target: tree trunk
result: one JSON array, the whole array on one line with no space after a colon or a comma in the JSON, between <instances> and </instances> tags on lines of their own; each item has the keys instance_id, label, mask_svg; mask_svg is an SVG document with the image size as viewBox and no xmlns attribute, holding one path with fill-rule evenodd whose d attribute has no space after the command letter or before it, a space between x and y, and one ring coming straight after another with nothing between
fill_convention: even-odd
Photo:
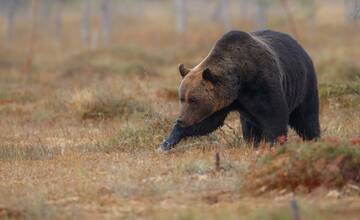
<instances>
[{"instance_id":1,"label":"tree trunk","mask_svg":"<svg viewBox=\"0 0 360 220\"><path fill-rule=\"evenodd\" d=\"M292 12L291 11L288 0L281 0L281 2L285 11L287 15L287 17L289 29L295 37L296 38L298 39L299 37L298 35L296 23Z\"/></svg>"},{"instance_id":2,"label":"tree trunk","mask_svg":"<svg viewBox=\"0 0 360 220\"><path fill-rule=\"evenodd\" d=\"M29 74L30 74L31 70L32 70L33 62L35 54L34 50L35 46L36 32L37 26L36 28L37 23L36 18L38 7L38 1L36 0L32 0L32 4L31 9L32 7L31 20L31 26L30 35L29 48L28 55L24 70L24 73Z\"/></svg>"},{"instance_id":3,"label":"tree trunk","mask_svg":"<svg viewBox=\"0 0 360 220\"><path fill-rule=\"evenodd\" d=\"M240 11L240 18L243 19L247 20L248 19L248 15L249 11L248 13L249 8L249 4L247 0L239 0L240 8L239 13Z\"/></svg>"},{"instance_id":4,"label":"tree trunk","mask_svg":"<svg viewBox=\"0 0 360 220\"><path fill-rule=\"evenodd\" d=\"M98 47L98 32L97 30L93 30L92 34L91 43L91 48L92 50L96 50Z\"/></svg>"},{"instance_id":5,"label":"tree trunk","mask_svg":"<svg viewBox=\"0 0 360 220\"><path fill-rule=\"evenodd\" d=\"M11 1L8 9L6 12L5 30L5 34L6 36L5 38L7 43L9 43L12 41L13 35L13 31L15 23L15 18L17 6L17 2L13 0L14 1Z\"/></svg>"},{"instance_id":6,"label":"tree trunk","mask_svg":"<svg viewBox=\"0 0 360 220\"><path fill-rule=\"evenodd\" d=\"M310 21L311 27L315 27L316 26L316 22L317 18L316 19L317 14L317 10L316 1L314 0L312 0L307 7L309 15L309 19Z\"/></svg>"},{"instance_id":7,"label":"tree trunk","mask_svg":"<svg viewBox=\"0 0 360 220\"><path fill-rule=\"evenodd\" d=\"M230 22L229 7L229 0L221 0L220 11L221 9L221 19L223 23L224 29L226 30L230 30L231 26Z\"/></svg>"},{"instance_id":8,"label":"tree trunk","mask_svg":"<svg viewBox=\"0 0 360 220\"><path fill-rule=\"evenodd\" d=\"M56 5L55 12L55 39L58 44L60 44L62 39L63 22L62 21L62 14L63 0L58 0Z\"/></svg>"},{"instance_id":9,"label":"tree trunk","mask_svg":"<svg viewBox=\"0 0 360 220\"><path fill-rule=\"evenodd\" d=\"M82 33L82 38L83 44L85 48L89 48L90 44L90 28L91 6L91 2L90 0L86 0L83 6L83 10L82 25L82 29L81 35Z\"/></svg>"},{"instance_id":10,"label":"tree trunk","mask_svg":"<svg viewBox=\"0 0 360 220\"><path fill-rule=\"evenodd\" d=\"M346 0L345 3L345 12L346 20L350 23L355 23L360 17L360 0Z\"/></svg>"},{"instance_id":11,"label":"tree trunk","mask_svg":"<svg viewBox=\"0 0 360 220\"><path fill-rule=\"evenodd\" d=\"M138 13L138 17L141 21L142 20L144 19L145 11L145 0L138 0L138 5L137 9Z\"/></svg>"},{"instance_id":12,"label":"tree trunk","mask_svg":"<svg viewBox=\"0 0 360 220\"><path fill-rule=\"evenodd\" d=\"M109 5L109 1L107 0L102 0L101 7L101 24L102 38L103 46L108 48L110 39L111 23L110 10Z\"/></svg>"},{"instance_id":13,"label":"tree trunk","mask_svg":"<svg viewBox=\"0 0 360 220\"><path fill-rule=\"evenodd\" d=\"M257 29L261 29L266 28L267 24L267 6L263 3L259 1L256 4L256 25Z\"/></svg>"},{"instance_id":14,"label":"tree trunk","mask_svg":"<svg viewBox=\"0 0 360 220\"><path fill-rule=\"evenodd\" d=\"M187 17L186 4L185 0L175 0L176 19L176 28L177 32L182 33L186 31L187 27Z\"/></svg>"}]
</instances>

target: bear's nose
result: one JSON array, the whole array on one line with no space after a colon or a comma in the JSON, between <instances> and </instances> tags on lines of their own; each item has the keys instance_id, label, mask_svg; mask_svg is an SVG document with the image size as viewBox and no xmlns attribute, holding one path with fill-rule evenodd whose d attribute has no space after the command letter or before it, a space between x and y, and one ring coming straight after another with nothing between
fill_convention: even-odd
<instances>
[{"instance_id":1,"label":"bear's nose","mask_svg":"<svg viewBox=\"0 0 360 220\"><path fill-rule=\"evenodd\" d=\"M182 119L177 119L176 123L182 127L185 127L185 125L184 121L180 120Z\"/></svg>"}]
</instances>

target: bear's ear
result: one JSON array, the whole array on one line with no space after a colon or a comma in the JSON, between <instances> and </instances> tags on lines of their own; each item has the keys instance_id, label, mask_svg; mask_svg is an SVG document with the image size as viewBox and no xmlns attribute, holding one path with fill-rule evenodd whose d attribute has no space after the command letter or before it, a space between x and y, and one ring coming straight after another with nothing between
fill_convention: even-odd
<instances>
[{"instance_id":1,"label":"bear's ear","mask_svg":"<svg viewBox=\"0 0 360 220\"><path fill-rule=\"evenodd\" d=\"M208 68L207 68L203 71L202 75L203 79L212 83L215 84L219 82L219 77L212 73L210 69Z\"/></svg>"},{"instance_id":2,"label":"bear's ear","mask_svg":"<svg viewBox=\"0 0 360 220\"><path fill-rule=\"evenodd\" d=\"M190 71L190 70L185 67L184 64L180 64L179 67L179 71L183 79Z\"/></svg>"}]
</instances>

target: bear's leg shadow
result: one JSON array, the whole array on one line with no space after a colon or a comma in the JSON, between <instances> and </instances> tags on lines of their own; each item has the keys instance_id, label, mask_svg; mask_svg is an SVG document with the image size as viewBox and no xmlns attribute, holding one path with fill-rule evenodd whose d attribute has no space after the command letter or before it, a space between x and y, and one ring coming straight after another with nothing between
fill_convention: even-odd
<instances>
[{"instance_id":1,"label":"bear's leg shadow","mask_svg":"<svg viewBox=\"0 0 360 220\"><path fill-rule=\"evenodd\" d=\"M244 117L240 116L241 123L243 136L244 139L247 143L254 144L254 146L258 146L262 138L262 130L254 125Z\"/></svg>"},{"instance_id":2,"label":"bear's leg shadow","mask_svg":"<svg viewBox=\"0 0 360 220\"><path fill-rule=\"evenodd\" d=\"M176 144L180 142L183 138L189 137L200 136L206 135L210 133L223 125L225 119L229 112L228 108L222 110L217 112L205 119L198 123L188 127L181 127L177 122L174 126L169 136L160 146L162 150L169 150L175 147Z\"/></svg>"},{"instance_id":3,"label":"bear's leg shadow","mask_svg":"<svg viewBox=\"0 0 360 220\"><path fill-rule=\"evenodd\" d=\"M320 133L319 112L319 103L316 90L311 97L306 98L304 103L303 103L298 107L290 114L289 123L290 127L292 127L303 140L311 140L316 139L320 137Z\"/></svg>"}]
</instances>

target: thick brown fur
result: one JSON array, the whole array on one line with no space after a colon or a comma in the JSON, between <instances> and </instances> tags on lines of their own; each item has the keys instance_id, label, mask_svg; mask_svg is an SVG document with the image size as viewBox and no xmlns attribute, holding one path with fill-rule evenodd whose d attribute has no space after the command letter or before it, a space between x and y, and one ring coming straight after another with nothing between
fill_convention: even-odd
<instances>
[{"instance_id":1,"label":"thick brown fur","mask_svg":"<svg viewBox=\"0 0 360 220\"><path fill-rule=\"evenodd\" d=\"M183 78L179 90L181 105L180 115L169 138L160 146L164 149L170 149L184 137L204 135L221 126L229 111L238 111L240 115L244 139L249 142L258 143L262 140L274 143L277 137L287 135L287 126L290 125L305 141L320 137L319 112L319 105L316 75L311 59L302 47L292 38L286 34L267 30L251 33L239 31L231 31L218 40L208 56L198 65L192 69L187 69L182 65L178 66L180 73Z\"/></svg>"}]
</instances>

